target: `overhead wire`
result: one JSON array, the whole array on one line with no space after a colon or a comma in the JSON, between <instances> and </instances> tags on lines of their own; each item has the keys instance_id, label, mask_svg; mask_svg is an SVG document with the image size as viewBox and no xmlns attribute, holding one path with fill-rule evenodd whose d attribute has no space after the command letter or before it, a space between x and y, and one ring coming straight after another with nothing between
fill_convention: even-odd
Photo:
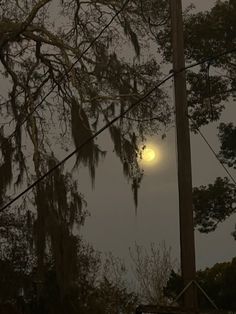
<instances>
[{"instance_id":1,"label":"overhead wire","mask_svg":"<svg viewBox=\"0 0 236 314\"><path fill-rule=\"evenodd\" d=\"M212 61L213 61L219 58L228 54L236 52L236 49L231 49L217 55L206 58L201 61L194 63L191 65L185 67L185 71L196 66L200 65L204 63L207 63L207 76L208 94L212 119L213 119L213 108L211 100L211 90L210 79L210 75L209 70L210 72L210 66L212 65ZM195 127L198 133L202 138L205 142L213 154L224 170L235 185L236 187L236 181L231 173L224 164L219 158L217 154L209 142L206 137L199 128L194 120L188 114L188 118L190 119L192 123ZM234 89L232 89L227 91L227 92L234 91Z\"/></svg>"},{"instance_id":2,"label":"overhead wire","mask_svg":"<svg viewBox=\"0 0 236 314\"><path fill-rule=\"evenodd\" d=\"M187 65L183 68L178 71L178 72L182 72L202 64L207 63L207 72L209 72L209 69L212 64L212 61L217 59L221 57L231 53L236 52L236 49L230 49L232 50L227 50L219 54L203 58L200 61ZM160 118L157 116L155 117L147 119L144 119L125 117L125 119L134 121L139 122L146 122L154 120L158 120ZM234 88L230 88L232 89L225 90L221 92L217 93L217 92L213 94L220 95L225 93L229 93L235 91L236 91L236 89ZM211 104L211 97L210 90L211 90L210 86L208 86L208 90L209 90L207 97ZM209 73L207 73L207 80L209 80ZM174 72L173 68L169 73L170 73ZM209 82L206 83L209 84ZM211 106L212 108L212 103Z\"/></svg>"},{"instance_id":3,"label":"overhead wire","mask_svg":"<svg viewBox=\"0 0 236 314\"><path fill-rule=\"evenodd\" d=\"M204 64L204 63L213 61L217 59L219 59L219 58L232 53L236 52L236 48L232 49L230 49L218 54L204 58L201 60L193 63L186 66L182 69L179 71L182 71L190 69L199 65Z\"/></svg>"},{"instance_id":4,"label":"overhead wire","mask_svg":"<svg viewBox=\"0 0 236 314\"><path fill-rule=\"evenodd\" d=\"M111 126L117 121L124 116L135 107L144 100L158 88L175 75L177 71L171 70L169 75L165 78L158 84L146 93L135 102L131 105L119 115L114 118L109 122L90 137L83 142L78 147L59 162L55 166L50 169L43 175L25 189L1 208L0 207L0 212L1 212L11 205L22 196L29 191L49 175L63 164L80 150L88 143L94 139L104 131ZM64 74L63 78L71 71L73 67L82 57L109 26L118 15L123 10L130 0L127 0L124 4L119 11L117 11L110 21L101 31L94 39L88 47L84 51L81 55L71 66L69 70ZM205 58L202 60L189 65L181 69L177 72L182 72L194 67L205 63L223 56L230 53L236 52L236 49L231 49L217 55L212 56ZM25 120L21 123L19 127L21 127L25 122L36 110L42 103L51 93L58 84L58 82L44 97L39 104L35 106L31 112L27 116ZM205 137L203 137L206 142L216 157L220 161L218 157L208 142ZM234 179L225 166L223 165L224 168L232 180L236 184ZM6 140L9 140L13 135L12 133ZM199 134L203 135L199 129ZM15 129L14 133L17 131Z\"/></svg>"},{"instance_id":5,"label":"overhead wire","mask_svg":"<svg viewBox=\"0 0 236 314\"><path fill-rule=\"evenodd\" d=\"M17 124L15 130L6 138L4 140L5 143L9 141L24 124L33 114L42 104L47 98L54 90L56 86L57 86L61 83L65 76L67 76L73 68L82 58L94 44L100 37L104 32L112 23L117 16L122 12L130 0L127 0L111 19L109 22L92 41L88 46L81 54L79 57L69 68L61 77L52 87L48 92L41 100L26 116L21 123ZM223 56L231 53L236 52L236 49L231 49L216 55L210 56L205 58L200 61L191 64L182 69L180 69L180 72L184 71L197 66L211 61L219 58ZM169 71L173 73L173 70ZM0 148L1 149L3 145L1 145Z\"/></svg>"},{"instance_id":6,"label":"overhead wire","mask_svg":"<svg viewBox=\"0 0 236 314\"><path fill-rule=\"evenodd\" d=\"M5 143L9 141L25 123L36 111L50 95L58 85L60 85L62 81L71 71L74 67L90 49L101 36L105 31L113 22L125 8L130 1L131 0L126 0L122 6L114 15L110 20L99 33L91 42L88 46L81 54L71 65L68 70L67 69L59 79L46 94L41 100L26 116L22 121L21 123L17 124L14 131L6 138L4 140ZM0 149L1 149L3 145L1 145Z\"/></svg>"},{"instance_id":7,"label":"overhead wire","mask_svg":"<svg viewBox=\"0 0 236 314\"><path fill-rule=\"evenodd\" d=\"M171 73L166 77L154 87L147 92L145 94L132 104L120 114L114 118L109 122L101 128L89 138L84 140L80 145L63 159L50 169L43 175L40 177L25 189L1 208L0 207L0 212L4 211L4 210L29 191L43 180L49 175L57 169L74 155L90 142L107 129L124 116L144 100L150 95L159 87L165 83L167 81L174 76L174 73Z\"/></svg>"},{"instance_id":8,"label":"overhead wire","mask_svg":"<svg viewBox=\"0 0 236 314\"><path fill-rule=\"evenodd\" d=\"M197 131L202 138L205 142L213 154L216 158L227 174L235 185L236 187L236 181L230 172L225 166L224 164L219 158L217 154L209 142L206 137L199 128L195 122L191 117L191 116L188 115L188 117L191 121L195 127Z\"/></svg>"},{"instance_id":9,"label":"overhead wire","mask_svg":"<svg viewBox=\"0 0 236 314\"><path fill-rule=\"evenodd\" d=\"M193 64L185 67L185 68L180 70L179 72L181 72L194 67L202 64L207 63L207 77L208 83L207 81L208 89L208 96L210 103L211 117L213 120L213 108L211 100L211 89L209 79L210 81L210 76L209 72L211 64L211 61L224 55L234 52L236 52L236 49L231 49L233 50L226 51L213 57L205 58L203 60ZM217 154L209 142L206 137L199 128L193 119L187 114L188 117L191 121L198 133L202 138L209 148L219 163L227 174L231 180L235 185L236 187L236 181L231 173L224 164L219 158ZM138 119L126 117L126 119L138 122L146 122L160 119L159 117L155 117L148 119ZM227 91L234 91L234 89L233 89ZM173 70L169 71L172 72Z\"/></svg>"},{"instance_id":10,"label":"overhead wire","mask_svg":"<svg viewBox=\"0 0 236 314\"><path fill-rule=\"evenodd\" d=\"M126 119L131 121L140 122L150 122L154 120L160 120L160 117L156 116L158 117L149 118L145 119L132 118L128 117L123 117Z\"/></svg>"},{"instance_id":11,"label":"overhead wire","mask_svg":"<svg viewBox=\"0 0 236 314\"><path fill-rule=\"evenodd\" d=\"M217 55L212 56L202 59L204 60L199 61L187 66L179 71L180 72L185 71L192 68L202 64L207 63L207 73L208 97L210 102L211 116L212 120L213 118L213 108L211 100L211 93L210 78L210 74L209 72L211 64L212 61L223 56L231 53L236 52L236 49L231 49ZM196 129L199 134L205 142L215 157L229 177L235 185L236 187L236 181L231 173L224 164L219 158L217 154L209 142L206 137L201 131L195 122L191 117L191 116L187 115ZM126 120L127 119L139 122L144 122L149 121L156 120L160 119L158 117L154 117L149 119L139 119L127 118L126 116ZM228 92L235 91L235 89L230 89L226 91L223 92ZM172 72L173 70L169 71Z\"/></svg>"},{"instance_id":12,"label":"overhead wire","mask_svg":"<svg viewBox=\"0 0 236 314\"><path fill-rule=\"evenodd\" d=\"M146 93L135 102L131 105L119 115L117 116L100 129L97 132L87 139L73 151L53 167L50 169L33 183L2 207L0 211L1 212L11 205L22 196L29 191L49 175L63 164L80 150L88 143L94 139L117 121L124 116L141 102L148 97L151 93L170 79L175 75L176 71L171 70L169 75L165 78L158 84ZM236 52L236 49L234 49L217 55L213 57L206 58L196 63L189 65L184 68L179 70L178 72L182 72L187 69L192 68L198 65L202 64L211 60L229 53ZM225 170L230 177L232 181L236 184L235 180L228 170L219 159L217 155L205 137L202 133L199 128L196 128L213 153ZM191 120L193 118L189 117Z\"/></svg>"}]
</instances>

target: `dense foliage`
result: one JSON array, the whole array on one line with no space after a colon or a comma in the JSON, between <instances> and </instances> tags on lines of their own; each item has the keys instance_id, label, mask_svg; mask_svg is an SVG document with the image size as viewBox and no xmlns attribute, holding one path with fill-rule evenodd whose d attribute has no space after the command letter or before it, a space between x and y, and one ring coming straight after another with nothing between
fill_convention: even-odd
<instances>
[{"instance_id":1,"label":"dense foliage","mask_svg":"<svg viewBox=\"0 0 236 314\"><path fill-rule=\"evenodd\" d=\"M233 258L231 262L218 263L211 267L204 270L198 271L196 279L198 283L201 287L206 292L208 296L215 304L219 309L235 311L236 307L235 292L236 268L236 258ZM173 271L171 276L166 289L166 294L174 300L181 291L183 287L182 281L180 276ZM200 308L205 309L213 309L211 304L206 298L200 290L198 289Z\"/></svg>"},{"instance_id":2,"label":"dense foliage","mask_svg":"<svg viewBox=\"0 0 236 314\"><path fill-rule=\"evenodd\" d=\"M219 156L224 163L233 168L236 169L236 127L232 123L227 124L223 123L222 122L219 126L219 137L221 144L220 152Z\"/></svg>"},{"instance_id":3,"label":"dense foliage","mask_svg":"<svg viewBox=\"0 0 236 314\"><path fill-rule=\"evenodd\" d=\"M59 313L57 314L71 313L115 313L122 310L122 313L130 314L134 312L138 302L138 296L133 292L128 289L125 279L126 270L122 263L111 255L102 262L101 254L97 252L90 246L86 244L77 236L70 235L67 245L62 249L64 252L60 259L54 252L54 245L47 248L47 252L44 256L43 275L39 276L38 268L39 264L35 257L34 248L28 244L32 239L26 238L33 234L32 227L28 218L23 215L18 217L8 215L5 219L5 224L0 228L1 240L1 249L0 264L1 268L0 283L0 312L7 313L48 314ZM55 239L60 245L61 243L59 236ZM69 259L69 261L63 261L63 259Z\"/></svg>"},{"instance_id":4,"label":"dense foliage","mask_svg":"<svg viewBox=\"0 0 236 314\"><path fill-rule=\"evenodd\" d=\"M195 225L200 232L209 232L214 231L219 223L225 221L225 219L229 217L236 212L236 192L235 185L229 182L229 178L222 178L218 177L214 183L207 186L202 186L193 189L194 216Z\"/></svg>"},{"instance_id":5,"label":"dense foliage","mask_svg":"<svg viewBox=\"0 0 236 314\"><path fill-rule=\"evenodd\" d=\"M194 13L194 4L184 12L185 57L187 65L196 62L201 62L207 58L211 59L187 71L188 87L188 97L189 113L194 121L192 128L196 130L196 125L199 127L219 119L226 105L226 101L231 100L231 96L235 97L236 86L235 67L236 51L235 53L236 35L236 7L235 0L217 1L210 11ZM160 50L166 62L170 62L172 58L172 52L170 43L171 39L171 24L169 20L169 25L159 32L159 38Z\"/></svg>"},{"instance_id":6,"label":"dense foliage","mask_svg":"<svg viewBox=\"0 0 236 314\"><path fill-rule=\"evenodd\" d=\"M199 61L207 56L212 56L212 60L208 64L201 66L199 72L188 74L194 76L196 84L194 88L190 88L190 107L192 108L193 91L196 85L201 84L201 92L202 101L197 113L193 113L192 116L197 124L206 124L210 121L219 119L228 102L235 101L236 81L235 71L236 61L236 51L230 53L224 54L224 52L233 50L236 46L236 6L235 1L218 1L210 12L202 12L195 14L186 15L185 20L186 52L187 60L192 61L192 60ZM235 212L236 196L236 185L226 178L216 178L215 182L206 186L202 186L193 190L195 214L195 223L199 231L204 232L214 231L218 224L223 221ZM219 131L218 135L221 146L220 145L219 159L227 166L235 170L236 142L236 135L234 123L235 118L229 123L220 123L218 127ZM203 110L206 115L199 118L198 115ZM216 56L222 54L221 57L213 58ZM232 175L234 178L234 171Z\"/></svg>"},{"instance_id":7,"label":"dense foliage","mask_svg":"<svg viewBox=\"0 0 236 314\"><path fill-rule=\"evenodd\" d=\"M187 71L188 89L188 103L191 127L194 132L200 127L208 124L213 121L218 121L228 104L235 101L236 83L235 69L236 65L236 4L234 0L217 1L210 11L194 13L194 10L189 9L184 14L185 54L187 64L194 62L200 62L206 58L210 57L209 61L202 64ZM199 231L204 232L214 231L218 224L222 222L231 215L235 213L236 191L235 183L226 178L216 178L215 182L204 186L193 188L193 195L195 215L195 224ZM232 122L226 123L220 122L218 126L219 133L218 137L221 145L218 157L224 164L232 169L232 176L235 177L233 169L235 169L236 144L235 120L232 116ZM170 60L171 56L167 38L170 38L170 24L165 30L160 32L161 38L160 42L164 57L166 61Z\"/></svg>"}]
</instances>

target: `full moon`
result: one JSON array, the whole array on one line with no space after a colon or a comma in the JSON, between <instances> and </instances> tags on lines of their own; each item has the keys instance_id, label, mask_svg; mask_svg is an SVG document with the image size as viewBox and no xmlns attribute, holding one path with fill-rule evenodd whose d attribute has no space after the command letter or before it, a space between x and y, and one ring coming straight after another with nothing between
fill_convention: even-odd
<instances>
[{"instance_id":1,"label":"full moon","mask_svg":"<svg viewBox=\"0 0 236 314\"><path fill-rule=\"evenodd\" d=\"M141 165L146 166L155 166L156 163L160 161L160 152L157 146L153 144L149 143L148 144L144 146L140 146L140 159L139 161Z\"/></svg>"},{"instance_id":2,"label":"full moon","mask_svg":"<svg viewBox=\"0 0 236 314\"><path fill-rule=\"evenodd\" d=\"M145 148L142 155L144 161L146 162L150 162L154 160L156 156L156 155L153 149L149 148Z\"/></svg>"}]
</instances>

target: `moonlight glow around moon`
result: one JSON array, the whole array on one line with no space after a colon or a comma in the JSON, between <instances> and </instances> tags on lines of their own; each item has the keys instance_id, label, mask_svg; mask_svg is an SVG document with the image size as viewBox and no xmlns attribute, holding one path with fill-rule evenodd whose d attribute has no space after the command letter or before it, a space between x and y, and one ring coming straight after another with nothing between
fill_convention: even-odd
<instances>
[{"instance_id":1,"label":"moonlight glow around moon","mask_svg":"<svg viewBox=\"0 0 236 314\"><path fill-rule=\"evenodd\" d=\"M153 149L151 148L145 148L142 155L144 161L146 162L150 162L154 160L156 156L156 155Z\"/></svg>"},{"instance_id":2,"label":"moonlight glow around moon","mask_svg":"<svg viewBox=\"0 0 236 314\"><path fill-rule=\"evenodd\" d=\"M144 166L153 166L157 163L159 162L160 158L160 154L159 150L155 145L151 144L147 144L144 146L140 147L140 164L142 164Z\"/></svg>"}]
</instances>

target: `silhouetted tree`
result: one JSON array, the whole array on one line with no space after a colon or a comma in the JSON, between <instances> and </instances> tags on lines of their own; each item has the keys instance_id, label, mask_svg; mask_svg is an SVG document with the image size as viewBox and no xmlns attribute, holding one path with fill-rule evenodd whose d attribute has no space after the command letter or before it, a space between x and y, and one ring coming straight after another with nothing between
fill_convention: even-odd
<instances>
[{"instance_id":1,"label":"silhouetted tree","mask_svg":"<svg viewBox=\"0 0 236 314\"><path fill-rule=\"evenodd\" d=\"M236 77L235 73L236 59L235 47L236 39L236 4L234 0L217 1L209 11L201 12L194 12L194 5L190 6L184 13L184 23L185 51L186 63L202 62L206 57L212 58L197 67L187 70L186 74L187 78L188 100L188 112L191 118L190 122L192 131L197 132L197 129L214 121L218 121L228 102L235 101L236 85ZM235 184L231 184L227 178L217 178L214 183L193 189L195 216L195 223L199 231L204 232L214 231L218 224L235 212ZM235 167L236 145L236 137L235 126L231 123L219 123L219 138L221 145L219 156L222 162L231 167ZM160 48L166 62L171 62L172 54L170 43L171 37L171 26L169 21L164 28L158 32ZM214 57L220 55L220 57Z\"/></svg>"},{"instance_id":2,"label":"silhouetted tree","mask_svg":"<svg viewBox=\"0 0 236 314\"><path fill-rule=\"evenodd\" d=\"M149 249L143 247L135 243L135 247L130 249L130 254L132 262L131 266L137 283L138 289L138 294L142 302L148 304L168 305L168 299L164 294L164 289L169 279L172 270L175 265L173 260L171 256L171 250L163 244L158 247L152 243Z\"/></svg>"},{"instance_id":3,"label":"silhouetted tree","mask_svg":"<svg viewBox=\"0 0 236 314\"><path fill-rule=\"evenodd\" d=\"M235 292L236 269L236 258L233 258L231 262L225 262L216 264L212 267L197 272L197 281L200 285L214 302L217 306L217 307L221 309L234 311L236 308ZM168 297L175 299L181 291L183 287L182 281L180 276L173 271L169 281L165 292ZM199 289L198 291L200 303L201 308L212 309L212 306Z\"/></svg>"},{"instance_id":4,"label":"silhouetted tree","mask_svg":"<svg viewBox=\"0 0 236 314\"><path fill-rule=\"evenodd\" d=\"M227 102L235 98L236 87L235 64L236 57L234 52L223 54L235 49L236 35L236 24L235 20L236 12L235 0L229 0L225 1L217 1L209 11L200 12L194 13L194 3L183 13L184 21L185 51L186 63L199 62L203 61L206 57L212 57L212 59L192 69L188 69L187 74L188 103L189 115L193 118L191 125L193 131L196 131L196 127L207 125L212 121L217 121L225 108ZM166 62L170 62L172 58L172 52L170 44L171 38L171 25L169 20L165 27L158 32L158 42L160 45L160 49ZM213 58L221 54L223 56Z\"/></svg>"},{"instance_id":5,"label":"silhouetted tree","mask_svg":"<svg viewBox=\"0 0 236 314\"><path fill-rule=\"evenodd\" d=\"M221 144L219 157L220 157L222 161L230 167L232 167L236 170L236 127L231 123L226 124L222 122L219 126L219 134L218 134L220 141Z\"/></svg>"},{"instance_id":6,"label":"silhouetted tree","mask_svg":"<svg viewBox=\"0 0 236 314\"><path fill-rule=\"evenodd\" d=\"M200 232L205 232L207 233L215 230L218 224L223 221L230 216L236 211L236 191L234 183L230 183L228 178L222 178L218 177L214 183L207 186L201 186L198 188L194 188L193 191L194 215L195 225Z\"/></svg>"},{"instance_id":7,"label":"silhouetted tree","mask_svg":"<svg viewBox=\"0 0 236 314\"><path fill-rule=\"evenodd\" d=\"M6 311L19 314L23 313L32 314L51 314L55 313L62 314L68 313L72 314L77 313L118 313L121 311L128 314L133 313L138 302L138 298L136 294L128 289L126 281L124 277L125 270L123 265L115 258L110 255L107 259L104 265L101 258L101 254L97 252L90 246L86 244L77 236L72 236L72 240L67 244L74 243L73 252L77 259L70 258L72 262L68 263L69 267L74 267L73 272L63 268L67 265L61 265L60 272L58 272L58 261L49 249L45 255L43 278L38 276L38 264L33 249L29 251L27 235L32 233L26 223L27 219L23 216L17 217L15 216L10 218L5 216L5 223L1 230L1 239L5 241L2 249L0 263L1 268L0 285L0 311ZM66 274L73 274L73 278L66 280ZM64 278L64 288L63 290L61 282Z\"/></svg>"},{"instance_id":8,"label":"silhouetted tree","mask_svg":"<svg viewBox=\"0 0 236 314\"><path fill-rule=\"evenodd\" d=\"M124 110L139 97L142 92L154 86L160 75L160 66L154 58L145 59L142 55L142 46L147 44L147 38L152 36L150 22L154 16L156 22L162 24L166 16L165 1L148 1L148 6L136 1L130 2L104 33L95 41L97 35L122 6L122 2L99 1L85 2L64 0L56 3L51 0L3 1L0 7L0 75L5 87L1 97L1 115L4 120L0 134L1 159L0 172L0 205L4 204L12 194L13 188L24 187L40 177L57 163L59 155L66 154L71 146L77 147L94 133L99 127ZM78 272L76 243L73 234L73 228L81 226L86 216L85 203L78 189L77 179L61 167L29 193L23 202L8 210L15 214L19 205L24 213L31 217L33 234L32 238L36 261L36 282L45 282L47 275L46 266L48 253L53 261L55 276L61 299L65 299L75 277ZM170 112L165 93L158 88L155 93L123 119L110 128L111 139L114 144L114 151L121 160L126 177L132 181L135 202L137 202L137 191L142 175L137 162L137 137L142 138L147 131L151 133L159 129L161 124L166 125L170 119ZM92 181L94 184L95 170L101 157L105 154L94 139L76 155L75 168L81 163L89 169ZM122 50L117 48L123 45L126 49L130 43L133 47L132 58L124 58ZM141 123L133 119L158 116L157 120ZM42 297L43 289L38 289L38 298ZM14 135L9 141L6 137L14 131ZM82 52L93 43L87 54ZM53 91L45 98L49 91Z\"/></svg>"}]
</instances>

